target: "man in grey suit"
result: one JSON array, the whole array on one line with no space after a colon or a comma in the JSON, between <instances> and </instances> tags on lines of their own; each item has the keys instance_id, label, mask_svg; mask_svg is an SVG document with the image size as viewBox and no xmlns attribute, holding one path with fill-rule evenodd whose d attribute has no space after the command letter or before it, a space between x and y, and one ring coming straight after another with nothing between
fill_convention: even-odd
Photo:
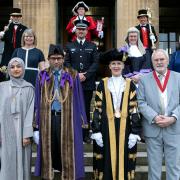
<instances>
[{"instance_id":1,"label":"man in grey suit","mask_svg":"<svg viewBox=\"0 0 180 180\"><path fill-rule=\"evenodd\" d=\"M169 58L166 52L162 49L157 49L152 55L152 62L154 69L154 71L141 78L139 84L137 92L139 109L142 114L142 119L143 129L147 150L149 168L148 173L148 180L161 180L162 162L163 154L165 158L166 170L166 180L180 180L180 74L172 71L168 70Z\"/></svg>"}]
</instances>

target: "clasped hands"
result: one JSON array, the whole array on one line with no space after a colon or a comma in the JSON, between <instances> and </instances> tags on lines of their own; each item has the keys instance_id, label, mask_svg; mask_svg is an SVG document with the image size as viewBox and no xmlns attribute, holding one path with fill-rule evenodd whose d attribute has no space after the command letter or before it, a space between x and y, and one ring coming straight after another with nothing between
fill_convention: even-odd
<instances>
[{"instance_id":1,"label":"clasped hands","mask_svg":"<svg viewBox=\"0 0 180 180\"><path fill-rule=\"evenodd\" d=\"M154 118L154 123L158 125L158 126L162 128L167 127L172 124L176 121L176 118L172 116L158 115Z\"/></svg>"}]
</instances>

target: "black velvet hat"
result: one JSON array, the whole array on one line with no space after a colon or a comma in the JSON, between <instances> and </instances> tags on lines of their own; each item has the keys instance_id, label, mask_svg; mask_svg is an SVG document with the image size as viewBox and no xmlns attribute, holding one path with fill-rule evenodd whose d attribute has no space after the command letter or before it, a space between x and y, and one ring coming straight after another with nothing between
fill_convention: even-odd
<instances>
[{"instance_id":1,"label":"black velvet hat","mask_svg":"<svg viewBox=\"0 0 180 180\"><path fill-rule=\"evenodd\" d=\"M81 19L83 20L75 20L74 23L75 27L76 25L76 28L85 28L89 27L89 22L85 20Z\"/></svg>"},{"instance_id":2,"label":"black velvet hat","mask_svg":"<svg viewBox=\"0 0 180 180\"><path fill-rule=\"evenodd\" d=\"M149 17L147 13L147 10L146 9L142 9L138 11L138 14L137 18L142 17L140 16L144 16Z\"/></svg>"},{"instance_id":3,"label":"black velvet hat","mask_svg":"<svg viewBox=\"0 0 180 180\"><path fill-rule=\"evenodd\" d=\"M19 8L13 8L11 12L10 16L22 16L21 11L21 9Z\"/></svg>"},{"instance_id":4,"label":"black velvet hat","mask_svg":"<svg viewBox=\"0 0 180 180\"><path fill-rule=\"evenodd\" d=\"M111 49L105 52L100 55L100 63L105 64L110 64L111 61L120 61L125 62L124 55L125 54L121 51L120 53L116 48L112 48L114 49Z\"/></svg>"},{"instance_id":5,"label":"black velvet hat","mask_svg":"<svg viewBox=\"0 0 180 180\"><path fill-rule=\"evenodd\" d=\"M50 44L49 47L48 57L52 56L50 55L58 54L62 55L64 58L64 53L63 49L61 45L58 45Z\"/></svg>"},{"instance_id":6,"label":"black velvet hat","mask_svg":"<svg viewBox=\"0 0 180 180\"><path fill-rule=\"evenodd\" d=\"M77 13L78 8L80 7L84 7L85 11L88 11L89 9L89 7L82 1L81 1L77 3L72 10L73 13Z\"/></svg>"}]
</instances>

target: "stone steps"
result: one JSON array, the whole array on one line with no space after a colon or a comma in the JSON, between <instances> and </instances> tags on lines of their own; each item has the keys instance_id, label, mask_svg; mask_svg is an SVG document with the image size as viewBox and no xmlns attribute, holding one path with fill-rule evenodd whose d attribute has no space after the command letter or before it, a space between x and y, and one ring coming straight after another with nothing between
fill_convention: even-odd
<instances>
[{"instance_id":1,"label":"stone steps","mask_svg":"<svg viewBox=\"0 0 180 180\"><path fill-rule=\"evenodd\" d=\"M138 143L138 144L137 163L135 177L136 180L145 180L149 179L147 177L148 172L147 157L146 148L144 143ZM85 180L92 180L93 178L93 155L92 150L93 152L93 148L92 144L84 144L84 157L85 171L86 175ZM34 164L36 156L35 147L36 146L33 146L32 163L32 173L33 175L34 169ZM162 174L162 180L165 180L165 168L164 163L163 161ZM59 175L59 173L57 172L55 172L55 180L58 179ZM40 180L40 178L35 177L32 175L32 180Z\"/></svg>"}]
</instances>

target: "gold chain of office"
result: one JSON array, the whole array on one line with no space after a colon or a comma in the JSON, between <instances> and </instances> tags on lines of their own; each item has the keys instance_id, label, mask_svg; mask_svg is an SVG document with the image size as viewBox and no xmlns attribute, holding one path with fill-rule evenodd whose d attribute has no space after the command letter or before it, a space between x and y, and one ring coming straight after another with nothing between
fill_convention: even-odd
<instances>
[{"instance_id":1,"label":"gold chain of office","mask_svg":"<svg viewBox=\"0 0 180 180\"><path fill-rule=\"evenodd\" d=\"M66 84L68 85L64 87L66 88L65 91L66 93L64 98L63 100L62 93L58 93L58 90L55 90L55 92L53 96L51 96L53 97L49 99L48 97L47 88L47 84L46 80L44 85L45 89L45 96L46 102L51 103L55 100L57 94L58 94L57 99L61 104L65 102L68 96L69 90L69 83Z\"/></svg>"}]
</instances>

